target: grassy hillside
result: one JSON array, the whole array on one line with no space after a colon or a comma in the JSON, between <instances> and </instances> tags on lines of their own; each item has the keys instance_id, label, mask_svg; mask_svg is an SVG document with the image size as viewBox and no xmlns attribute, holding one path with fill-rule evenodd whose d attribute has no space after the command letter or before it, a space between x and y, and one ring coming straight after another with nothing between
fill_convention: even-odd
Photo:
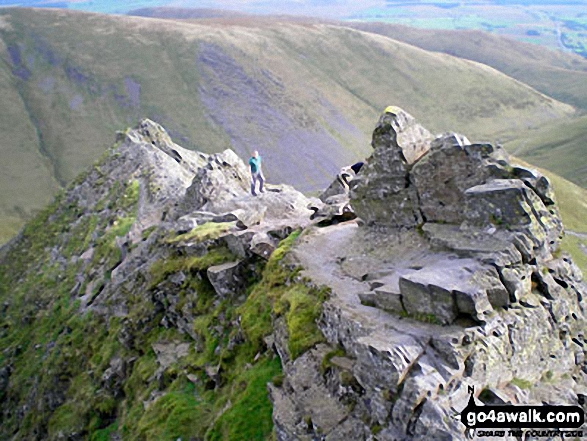
<instances>
[{"instance_id":1,"label":"grassy hillside","mask_svg":"<svg viewBox=\"0 0 587 441\"><path fill-rule=\"evenodd\" d=\"M386 23L347 23L351 27L382 35L420 47L427 50L446 53L485 64L503 72L531 86L545 94L583 109L587 109L587 59L559 51L549 49L533 44L519 41L482 31L464 30L459 31L422 29Z\"/></svg>"},{"instance_id":2,"label":"grassy hillside","mask_svg":"<svg viewBox=\"0 0 587 441\"><path fill-rule=\"evenodd\" d=\"M326 24L281 23L279 19L240 18L193 23L134 17L108 16L57 10L1 9L0 13L0 103L6 111L1 118L0 144L3 172L0 176L0 243L13 234L21 223L37 211L65 184L95 160L110 143L116 130L125 128L144 116L164 124L178 144L207 152L232 148L245 157L258 148L265 157L269 182L289 182L304 192L325 186L339 167L368 154L371 129L381 110L391 103L403 107L433 131L456 130L474 139L511 138L511 133L557 119L566 119L574 110L490 68L443 54L432 53L374 34Z\"/></svg>"},{"instance_id":3,"label":"grassy hillside","mask_svg":"<svg viewBox=\"0 0 587 441\"><path fill-rule=\"evenodd\" d=\"M509 151L533 164L546 168L587 189L587 116L583 116L572 121L554 124L548 124L537 130L529 131L519 138L504 145Z\"/></svg>"}]
</instances>

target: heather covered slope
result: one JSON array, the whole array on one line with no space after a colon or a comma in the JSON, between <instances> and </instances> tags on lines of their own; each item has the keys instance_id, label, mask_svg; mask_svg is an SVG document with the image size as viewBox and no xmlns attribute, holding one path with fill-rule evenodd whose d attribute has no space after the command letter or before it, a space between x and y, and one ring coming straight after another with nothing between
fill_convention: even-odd
<instances>
[{"instance_id":1,"label":"heather covered slope","mask_svg":"<svg viewBox=\"0 0 587 441\"><path fill-rule=\"evenodd\" d=\"M53 196L56 190L70 181L85 167L97 159L108 145L111 134L145 116L164 124L176 141L187 147L209 152L231 147L244 158L256 147L264 154L269 181L295 184L302 192L323 187L338 167L365 156L368 151L369 131L378 113L389 104L400 105L421 117L429 129L442 132L447 126L477 138L492 139L509 136L519 129L560 118L566 119L574 110L490 68L442 54L432 53L379 36L333 25L280 23L278 19L257 22L253 19L208 21L197 24L135 17L120 17L50 10L2 9L0 16L0 74L3 78L0 103L5 110L0 139L3 172L0 176L0 216L3 220L0 240L6 240Z\"/></svg>"}]
</instances>

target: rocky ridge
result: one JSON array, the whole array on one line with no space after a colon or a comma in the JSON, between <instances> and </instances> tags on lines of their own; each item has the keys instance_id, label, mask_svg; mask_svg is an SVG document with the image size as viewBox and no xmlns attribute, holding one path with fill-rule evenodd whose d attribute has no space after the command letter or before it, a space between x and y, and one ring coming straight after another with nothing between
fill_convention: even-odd
<instances>
[{"instance_id":1,"label":"rocky ridge","mask_svg":"<svg viewBox=\"0 0 587 441\"><path fill-rule=\"evenodd\" d=\"M580 271L558 247L563 228L548 179L533 171L510 164L502 147L485 144L472 144L460 134L446 134L434 139L401 109L387 108L373 133L373 156L350 184L350 203L364 226L348 223L317 230L306 230L290 258L305 268L304 275L333 289L331 298L325 302L319 324L329 346L318 346L285 367L285 380L282 388L271 388L278 439L420 439L453 440L466 439L459 415L469 399L468 386L475 387L477 404L584 404L586 388L584 345L585 316L583 299L587 291Z\"/></svg>"},{"instance_id":2,"label":"rocky ridge","mask_svg":"<svg viewBox=\"0 0 587 441\"><path fill-rule=\"evenodd\" d=\"M84 439L99 433L112 439L218 439L267 438L273 426L278 439L379 439L464 439L464 427L456 418L469 399L468 386L474 386L478 403L582 403L586 394L583 298L587 292L579 270L558 247L563 228L549 181L534 171L511 165L500 146L472 144L462 135L448 134L435 138L402 109L391 107L382 116L373 135L373 154L347 187L337 180L318 198L308 198L287 185L267 185L265 194L250 196L248 169L232 150L210 155L186 150L173 143L162 127L148 120L119 135L114 148L1 251L0 289L2 328L0 332L0 434L8 439Z\"/></svg>"}]
</instances>

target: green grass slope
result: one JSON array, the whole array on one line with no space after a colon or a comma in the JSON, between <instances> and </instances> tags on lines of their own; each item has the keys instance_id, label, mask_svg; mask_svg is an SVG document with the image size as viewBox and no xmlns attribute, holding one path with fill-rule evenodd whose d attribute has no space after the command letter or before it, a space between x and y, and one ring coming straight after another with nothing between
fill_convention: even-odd
<instances>
[{"instance_id":1,"label":"green grass slope","mask_svg":"<svg viewBox=\"0 0 587 441\"><path fill-rule=\"evenodd\" d=\"M421 29L400 25L385 23L365 23L355 22L346 24L354 28L382 35L420 47L427 50L445 53L482 63L492 67L531 86L545 94L583 109L587 109L587 59L567 53L481 31L471 30L441 30Z\"/></svg>"},{"instance_id":2,"label":"green grass slope","mask_svg":"<svg viewBox=\"0 0 587 441\"><path fill-rule=\"evenodd\" d=\"M325 187L338 168L368 154L371 130L381 111L390 103L403 107L433 131L456 130L474 139L493 140L549 121L568 118L574 110L489 67L439 53L432 53L388 38L335 25L292 23L275 18L258 20L253 18L211 19L196 23L133 17L101 15L58 10L4 9L0 11L0 105L9 111L1 118L0 153L3 172L0 176L1 243L54 195L56 188L69 182L83 169L93 162L111 142L115 132L146 116L164 125L178 144L207 152L232 148L244 158L257 148L264 156L269 182L288 182L304 192Z\"/></svg>"},{"instance_id":3,"label":"green grass slope","mask_svg":"<svg viewBox=\"0 0 587 441\"><path fill-rule=\"evenodd\" d=\"M574 120L552 124L548 124L538 129L521 134L519 138L506 143L504 147L517 156L533 164L550 170L587 189L587 116L583 116Z\"/></svg>"}]
</instances>

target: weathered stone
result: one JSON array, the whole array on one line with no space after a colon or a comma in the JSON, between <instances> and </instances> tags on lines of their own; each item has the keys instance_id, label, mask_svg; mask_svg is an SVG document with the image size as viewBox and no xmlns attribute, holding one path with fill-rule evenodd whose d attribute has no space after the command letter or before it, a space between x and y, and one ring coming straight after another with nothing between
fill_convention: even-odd
<instances>
[{"instance_id":1,"label":"weathered stone","mask_svg":"<svg viewBox=\"0 0 587 441\"><path fill-rule=\"evenodd\" d=\"M356 356L357 360L354 372L357 379L365 389L375 384L382 385L393 390L397 390L397 388L409 371L412 365L424 351L424 345L409 335L396 335L388 335L385 340L381 339L376 336L361 337L357 339L358 344Z\"/></svg>"},{"instance_id":2,"label":"weathered stone","mask_svg":"<svg viewBox=\"0 0 587 441\"><path fill-rule=\"evenodd\" d=\"M532 224L532 220L533 214L527 198L529 190L522 181L513 179L502 179L492 181L488 183L469 188L466 192L466 216L468 220L475 224L482 225L503 225L509 228L524 227Z\"/></svg>"},{"instance_id":3,"label":"weathered stone","mask_svg":"<svg viewBox=\"0 0 587 441\"><path fill-rule=\"evenodd\" d=\"M101 379L104 387L116 396L120 396L123 394L122 390L126 377L127 362L122 358L117 356L111 359L109 366L104 372Z\"/></svg>"},{"instance_id":4,"label":"weathered stone","mask_svg":"<svg viewBox=\"0 0 587 441\"><path fill-rule=\"evenodd\" d=\"M351 204L359 217L369 224L389 225L395 227L412 227L419 224L422 220L418 207L417 195L415 191L409 188L408 172L410 165L428 151L430 147L431 136L428 132L416 123L412 117L400 109L394 108L385 113L380 119L373 135L372 145L374 149L373 155L357 177L351 182Z\"/></svg>"},{"instance_id":5,"label":"weathered stone","mask_svg":"<svg viewBox=\"0 0 587 441\"><path fill-rule=\"evenodd\" d=\"M433 247L440 250L449 250L463 257L476 257L484 263L492 265L500 268L517 265L522 262L522 256L513 242L512 233L502 231L474 228L468 228L464 229L457 225L447 224L439 224L428 222L421 228Z\"/></svg>"},{"instance_id":6,"label":"weathered stone","mask_svg":"<svg viewBox=\"0 0 587 441\"><path fill-rule=\"evenodd\" d=\"M207 275L209 280L217 294L221 298L233 298L242 293L246 285L245 282L245 268L241 261L234 261L210 267L207 270Z\"/></svg>"},{"instance_id":7,"label":"weathered stone","mask_svg":"<svg viewBox=\"0 0 587 441\"><path fill-rule=\"evenodd\" d=\"M375 302L376 306L382 309L390 311L399 312L398 313L403 311L401 296L402 298L401 293L396 290L392 287L388 285L384 285L374 289L375 298Z\"/></svg>"},{"instance_id":8,"label":"weathered stone","mask_svg":"<svg viewBox=\"0 0 587 441\"><path fill-rule=\"evenodd\" d=\"M250 248L253 253L265 259L268 259L276 248L276 241L269 236L268 234L264 233L256 233L251 240Z\"/></svg>"},{"instance_id":9,"label":"weathered stone","mask_svg":"<svg viewBox=\"0 0 587 441\"><path fill-rule=\"evenodd\" d=\"M486 291L489 302L493 308L500 308L510 305L510 300L509 293L502 283L497 270L492 266L486 266L485 268L474 275L475 281Z\"/></svg>"},{"instance_id":10,"label":"weathered stone","mask_svg":"<svg viewBox=\"0 0 587 441\"><path fill-rule=\"evenodd\" d=\"M384 146L390 147L395 146L401 148L401 153L408 164L413 164L430 149L431 135L425 128L418 124L414 118L406 112L399 108L394 106L387 107L375 130L373 136L373 147Z\"/></svg>"},{"instance_id":11,"label":"weathered stone","mask_svg":"<svg viewBox=\"0 0 587 441\"><path fill-rule=\"evenodd\" d=\"M256 233L251 231L239 231L225 235L222 239L228 247L231 252L235 255L241 258L245 258L249 256L250 252L250 246L252 238L254 237Z\"/></svg>"},{"instance_id":12,"label":"weathered stone","mask_svg":"<svg viewBox=\"0 0 587 441\"><path fill-rule=\"evenodd\" d=\"M260 224L263 220L266 212L266 208L261 208L263 209L247 211L243 210L238 212L237 217L238 219L236 225L239 228L244 229Z\"/></svg>"},{"instance_id":13,"label":"weathered stone","mask_svg":"<svg viewBox=\"0 0 587 441\"><path fill-rule=\"evenodd\" d=\"M467 220L473 224L482 226L491 224L527 233L539 247L545 244L554 250L559 242L559 237L562 231L562 223L556 214L551 214L537 195L520 180L512 179L498 179L491 182L473 187L466 191L466 206L465 213Z\"/></svg>"},{"instance_id":14,"label":"weathered stone","mask_svg":"<svg viewBox=\"0 0 587 441\"><path fill-rule=\"evenodd\" d=\"M531 270L525 266L524 267L502 268L500 271L501 279L510 296L511 301L519 301L526 293L530 292L531 286Z\"/></svg>"},{"instance_id":15,"label":"weathered stone","mask_svg":"<svg viewBox=\"0 0 587 441\"><path fill-rule=\"evenodd\" d=\"M415 316L430 316L433 320L437 320L442 323L449 324L455 320L459 313L455 297L451 288L449 291L445 287L436 285L441 281L435 279L435 275L428 273L424 274L410 275L400 278L400 289L402 294L404 306L408 314Z\"/></svg>"},{"instance_id":16,"label":"weathered stone","mask_svg":"<svg viewBox=\"0 0 587 441\"><path fill-rule=\"evenodd\" d=\"M375 293L373 292L369 292L367 293L359 293L358 295L363 305L368 306L378 307L375 300Z\"/></svg>"},{"instance_id":17,"label":"weathered stone","mask_svg":"<svg viewBox=\"0 0 587 441\"><path fill-rule=\"evenodd\" d=\"M235 222L239 220L237 213L238 210L235 210L235 212L231 212L218 214L214 214L211 220L214 222L220 223L229 222ZM244 211L240 212L244 214Z\"/></svg>"},{"instance_id":18,"label":"weathered stone","mask_svg":"<svg viewBox=\"0 0 587 441\"><path fill-rule=\"evenodd\" d=\"M190 346L190 343L166 342L158 342L151 345L157 357L157 361L159 365L163 370L168 368L180 359L188 355Z\"/></svg>"},{"instance_id":19,"label":"weathered stone","mask_svg":"<svg viewBox=\"0 0 587 441\"><path fill-rule=\"evenodd\" d=\"M348 194L340 194L329 197L325 202L317 201L309 205L309 208L315 212L311 216L312 221L321 227L335 224L355 219L356 215L352 207L349 203Z\"/></svg>"},{"instance_id":20,"label":"weathered stone","mask_svg":"<svg viewBox=\"0 0 587 441\"><path fill-rule=\"evenodd\" d=\"M483 183L491 174L489 170L483 166L483 159L469 155L465 149L468 141L455 134L449 134L434 141L431 150L419 161L414 166L409 177L418 191L420 202L420 208L425 219L429 222L442 221L452 223L460 223L464 218L462 209L465 197L464 193L468 188ZM475 174L470 172L476 170Z\"/></svg>"},{"instance_id":21,"label":"weathered stone","mask_svg":"<svg viewBox=\"0 0 587 441\"><path fill-rule=\"evenodd\" d=\"M344 196L348 199L349 188L349 184L350 180L354 177L354 173L350 172L352 173L339 174L330 185L330 186L319 195L319 200L325 203L330 198L333 196Z\"/></svg>"},{"instance_id":22,"label":"weathered stone","mask_svg":"<svg viewBox=\"0 0 587 441\"><path fill-rule=\"evenodd\" d=\"M537 171L518 166L512 168L512 176L522 180L533 189L546 206L554 205L555 201L554 192L548 179Z\"/></svg>"},{"instance_id":23,"label":"weathered stone","mask_svg":"<svg viewBox=\"0 0 587 441\"><path fill-rule=\"evenodd\" d=\"M215 154L208 157L206 165L199 168L190 186L182 203L181 210L185 213L196 210L201 210L214 211L212 208L217 201L232 199L239 196L247 195L249 191L249 173L241 159L232 150L225 150L224 152Z\"/></svg>"},{"instance_id":24,"label":"weathered stone","mask_svg":"<svg viewBox=\"0 0 587 441\"><path fill-rule=\"evenodd\" d=\"M288 365L287 370L287 379L283 389L270 386L271 398L274 404L274 417L277 432L284 431L279 439L312 439L314 434L327 435L331 432L340 433L342 422L348 418L349 410L330 394L320 372L320 368L323 360L330 348L324 345L319 346L307 352ZM357 431L357 427L345 429ZM286 389L290 389L291 393L286 393Z\"/></svg>"},{"instance_id":25,"label":"weathered stone","mask_svg":"<svg viewBox=\"0 0 587 441\"><path fill-rule=\"evenodd\" d=\"M502 307L509 303L508 293L501 283L498 275L493 267L484 267L472 260L462 259L455 259L447 262L443 266L429 267L401 277L399 283L403 304L408 314L417 315L429 315L443 323L452 323L460 313L467 314L478 320L482 320L485 313L491 311L493 307Z\"/></svg>"}]
</instances>

